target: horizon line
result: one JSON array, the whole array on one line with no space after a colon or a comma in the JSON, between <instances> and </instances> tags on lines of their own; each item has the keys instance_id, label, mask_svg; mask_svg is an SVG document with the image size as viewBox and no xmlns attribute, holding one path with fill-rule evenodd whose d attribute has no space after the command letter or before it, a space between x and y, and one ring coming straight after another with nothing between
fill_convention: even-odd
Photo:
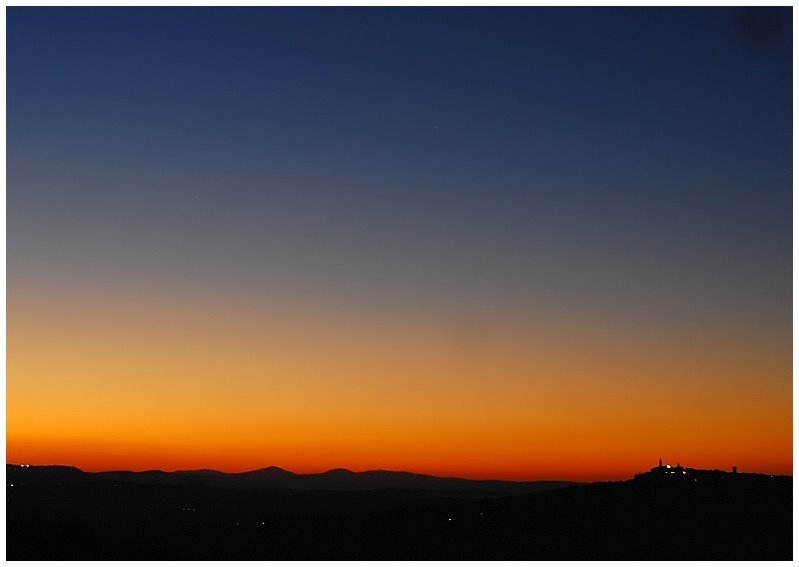
<instances>
[{"instance_id":1,"label":"horizon line","mask_svg":"<svg viewBox=\"0 0 799 567\"><path fill-rule=\"evenodd\" d=\"M277 465L270 465L253 469L248 469L237 471L227 471L211 468L181 469L168 470L160 469L112 469L91 471L82 469L78 466L60 463L40 464L7 462L6 466L41 468L48 467L61 467L75 469L83 473L90 474L115 473L132 473L137 474L154 472L168 474L199 472L207 472L230 475L244 474L273 469L298 476L317 475L326 474L331 472L342 471L354 474L381 472L404 474L451 480L464 480L476 482L495 482L518 483L541 482L571 482L577 484L586 483L582 481L565 480L551 478L524 480L512 480L496 478L470 478L458 476L443 475L415 472L407 470L384 469L380 468L374 469L355 470L344 467L336 467L316 472L296 472Z\"/></svg>"},{"instance_id":2,"label":"horizon line","mask_svg":"<svg viewBox=\"0 0 799 567\"><path fill-rule=\"evenodd\" d=\"M48 467L61 467L74 469L85 474L122 473L140 474L145 473L156 473L171 474L205 472L228 475L234 475L245 474L268 470L276 470L297 476L321 475L339 471L355 474L360 474L380 472L403 474L451 480L463 480L477 482L527 483L536 482L567 482L575 484L586 484L596 482L621 482L632 479L635 475L649 472L652 469L646 469L637 473L633 473L633 477L596 480L587 480L583 481L552 478L515 480L496 478L472 478L457 476L422 473L405 470L384 469L380 468L374 469L355 470L344 467L336 467L315 472L296 472L277 465L269 465L262 467L237 471L227 471L211 468L181 469L168 470L160 469L112 469L91 471L72 465L60 463L40 464L7 462L6 466L43 468ZM792 474L778 474L750 471L737 471L737 474L760 474L772 476L779 476L792 477ZM686 469L732 473L725 469L696 469L692 467L682 467Z\"/></svg>"}]
</instances>

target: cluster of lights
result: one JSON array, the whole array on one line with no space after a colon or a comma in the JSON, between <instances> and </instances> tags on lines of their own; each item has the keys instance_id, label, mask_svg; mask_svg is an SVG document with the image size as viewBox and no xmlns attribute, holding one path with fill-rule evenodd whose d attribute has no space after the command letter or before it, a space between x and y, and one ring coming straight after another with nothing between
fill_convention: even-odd
<instances>
[{"instance_id":1,"label":"cluster of lights","mask_svg":"<svg viewBox=\"0 0 799 567\"><path fill-rule=\"evenodd\" d=\"M668 474L676 474L676 471L674 470L668 470L667 473ZM670 464L666 464L665 467L666 469L672 469L671 465ZM688 473L684 470L682 470L681 473L682 475L686 475Z\"/></svg>"}]
</instances>

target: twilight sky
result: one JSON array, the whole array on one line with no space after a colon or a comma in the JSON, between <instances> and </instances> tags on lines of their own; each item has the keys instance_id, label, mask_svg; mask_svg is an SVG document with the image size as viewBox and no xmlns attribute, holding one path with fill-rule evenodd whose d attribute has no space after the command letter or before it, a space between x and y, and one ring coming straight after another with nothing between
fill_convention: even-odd
<instances>
[{"instance_id":1,"label":"twilight sky","mask_svg":"<svg viewBox=\"0 0 799 567\"><path fill-rule=\"evenodd\" d=\"M233 471L276 465L300 472L381 468L473 477L592 479L624 478L664 460L697 467L792 472L791 281L792 96L791 9L323 9L7 8L7 266L8 274L7 461L73 464L88 470L210 468Z\"/></svg>"}]
</instances>

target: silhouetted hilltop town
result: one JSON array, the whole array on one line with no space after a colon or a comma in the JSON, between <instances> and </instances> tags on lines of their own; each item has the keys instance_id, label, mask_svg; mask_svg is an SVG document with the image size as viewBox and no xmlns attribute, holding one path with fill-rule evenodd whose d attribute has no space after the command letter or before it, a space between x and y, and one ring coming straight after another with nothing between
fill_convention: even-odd
<instances>
[{"instance_id":1,"label":"silhouetted hilltop town","mask_svg":"<svg viewBox=\"0 0 799 567\"><path fill-rule=\"evenodd\" d=\"M639 481L670 482L691 482L698 483L702 481L709 482L722 481L726 479L735 479L754 480L776 477L772 475L757 473L739 473L735 465L728 471L716 469L709 470L684 467L678 463L674 466L665 463L660 458L658 466L652 468L647 472L635 475L634 480Z\"/></svg>"}]
</instances>

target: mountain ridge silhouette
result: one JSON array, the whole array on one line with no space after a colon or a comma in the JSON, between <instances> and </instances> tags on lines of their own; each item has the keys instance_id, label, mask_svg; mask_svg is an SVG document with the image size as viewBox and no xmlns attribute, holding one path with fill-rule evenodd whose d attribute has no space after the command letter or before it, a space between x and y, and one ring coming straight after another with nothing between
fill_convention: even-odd
<instances>
[{"instance_id":1,"label":"mountain ridge silhouette","mask_svg":"<svg viewBox=\"0 0 799 567\"><path fill-rule=\"evenodd\" d=\"M124 482L173 485L196 484L229 488L262 489L276 491L298 491L302 490L333 491L407 490L426 491L525 494L580 484L572 481L548 480L522 481L469 479L454 477L442 477L405 471L396 471L377 469L357 472L344 468L335 468L316 473L296 473L277 466L270 466L246 471L229 473L211 469L176 470L171 472L157 469L140 471L120 470L89 472L70 465L19 465L8 463L7 476L23 481L47 480L74 481L97 479Z\"/></svg>"}]
</instances>

